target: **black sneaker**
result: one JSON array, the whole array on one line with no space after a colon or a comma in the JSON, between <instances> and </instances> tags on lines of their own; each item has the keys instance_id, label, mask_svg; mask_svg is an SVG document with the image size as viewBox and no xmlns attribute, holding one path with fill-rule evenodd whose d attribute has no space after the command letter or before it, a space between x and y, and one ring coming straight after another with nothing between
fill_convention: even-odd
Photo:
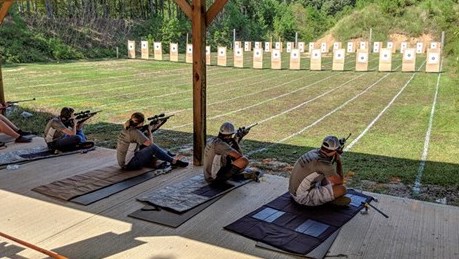
<instances>
[{"instance_id":1,"label":"black sneaker","mask_svg":"<svg viewBox=\"0 0 459 259\"><path fill-rule=\"evenodd\" d=\"M22 136L33 135L33 133L32 132L24 131L23 131L20 129L16 132Z\"/></svg>"},{"instance_id":2,"label":"black sneaker","mask_svg":"<svg viewBox=\"0 0 459 259\"><path fill-rule=\"evenodd\" d=\"M88 149L94 147L94 142L87 141L89 142L84 142L77 145L78 148L81 149Z\"/></svg>"},{"instance_id":3,"label":"black sneaker","mask_svg":"<svg viewBox=\"0 0 459 259\"><path fill-rule=\"evenodd\" d=\"M189 164L189 163L184 161L178 160L177 159L175 163L172 163L172 167L181 167L183 168L188 166Z\"/></svg>"},{"instance_id":4,"label":"black sneaker","mask_svg":"<svg viewBox=\"0 0 459 259\"><path fill-rule=\"evenodd\" d=\"M20 137L19 135L18 139L17 137L15 141L17 143L28 143L32 142L32 139L30 138L25 137L21 135Z\"/></svg>"}]
</instances>

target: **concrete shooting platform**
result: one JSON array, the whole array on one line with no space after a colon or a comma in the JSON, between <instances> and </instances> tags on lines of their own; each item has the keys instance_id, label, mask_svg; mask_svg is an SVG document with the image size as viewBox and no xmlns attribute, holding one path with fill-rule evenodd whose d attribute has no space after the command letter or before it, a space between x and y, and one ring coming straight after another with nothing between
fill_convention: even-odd
<instances>
[{"instance_id":1,"label":"concrete shooting platform","mask_svg":"<svg viewBox=\"0 0 459 259\"><path fill-rule=\"evenodd\" d=\"M222 229L227 225L279 196L287 191L288 179L272 175L265 175L260 183L251 182L232 191L178 228L172 228L127 217L130 213L143 207L136 197L202 173L202 167L190 166L184 169L176 169L90 205L84 206L51 198L32 191L35 187L116 163L115 151L99 147L91 152L35 161L21 165L15 170L0 169L0 231L11 236L70 258L257 258L293 258L293 256L256 247L257 242ZM380 201L371 203L388 215L388 220L371 207L368 215L357 215L341 229L327 256L342 258L459 258L459 207L449 206L378 194L367 193ZM47 258L47 256L0 236L0 257L5 258ZM35 138L31 144L7 143L8 148L0 151L4 152L44 145L43 138Z\"/></svg>"}]
</instances>

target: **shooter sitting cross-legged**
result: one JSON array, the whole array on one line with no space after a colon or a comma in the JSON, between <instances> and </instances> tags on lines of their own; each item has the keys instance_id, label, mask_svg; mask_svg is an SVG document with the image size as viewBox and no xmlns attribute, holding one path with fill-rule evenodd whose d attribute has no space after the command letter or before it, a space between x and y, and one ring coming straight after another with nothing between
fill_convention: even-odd
<instances>
[{"instance_id":1,"label":"shooter sitting cross-legged","mask_svg":"<svg viewBox=\"0 0 459 259\"><path fill-rule=\"evenodd\" d=\"M65 107L61 109L60 116L51 119L46 125L44 134L46 143L51 151L56 151L56 150L64 152L90 148L94 146L94 142L87 141L87 139L83 131L84 121L76 121L74 109L69 107Z\"/></svg>"},{"instance_id":2,"label":"shooter sitting cross-legged","mask_svg":"<svg viewBox=\"0 0 459 259\"><path fill-rule=\"evenodd\" d=\"M341 158L342 148L345 140L340 140L334 136L328 136L324 138L322 145L319 149L314 149L302 155L295 164L290 176L289 185L289 191L294 200L300 204L310 206L318 206L330 202L335 205L346 206L351 202L350 198L344 196L346 193L346 189L343 185L343 174ZM336 168L332 165L336 160Z\"/></svg>"},{"instance_id":3,"label":"shooter sitting cross-legged","mask_svg":"<svg viewBox=\"0 0 459 259\"><path fill-rule=\"evenodd\" d=\"M206 145L204 153L204 176L207 182L214 184L220 184L225 182L230 179L252 179L258 182L261 175L260 172L256 171L244 172L249 163L249 160L242 153L239 143L243 136L248 135L248 130L241 129L237 133L233 124L229 122L226 122L221 125L218 136L211 139Z\"/></svg>"},{"instance_id":4,"label":"shooter sitting cross-legged","mask_svg":"<svg viewBox=\"0 0 459 259\"><path fill-rule=\"evenodd\" d=\"M147 132L147 137L141 129L144 125L145 117L142 113L137 112L132 114L130 119L125 123L123 129L118 137L117 146L117 160L120 167L127 170L137 170L151 165L155 158L168 162L174 167L187 167L189 163L172 157L164 150L157 145L153 143L153 137L151 132L153 131L155 127L159 127L161 125L148 125L149 128ZM139 147L144 146L143 149ZM133 144L133 150L131 144Z\"/></svg>"}]
</instances>

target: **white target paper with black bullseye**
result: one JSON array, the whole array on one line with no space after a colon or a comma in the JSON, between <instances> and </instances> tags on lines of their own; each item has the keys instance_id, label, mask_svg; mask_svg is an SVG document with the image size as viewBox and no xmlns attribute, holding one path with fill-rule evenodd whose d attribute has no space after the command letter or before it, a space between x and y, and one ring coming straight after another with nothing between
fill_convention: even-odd
<instances>
[{"instance_id":1,"label":"white target paper with black bullseye","mask_svg":"<svg viewBox=\"0 0 459 259\"><path fill-rule=\"evenodd\" d=\"M350 41L347 45L347 52L352 52L353 50L353 43L351 42Z\"/></svg>"},{"instance_id":2,"label":"white target paper with black bullseye","mask_svg":"<svg viewBox=\"0 0 459 259\"><path fill-rule=\"evenodd\" d=\"M177 47L176 44L171 45L171 48L172 52L176 52L177 51Z\"/></svg>"},{"instance_id":3,"label":"white target paper with black bullseye","mask_svg":"<svg viewBox=\"0 0 459 259\"><path fill-rule=\"evenodd\" d=\"M187 49L187 53L192 53L192 48L190 45Z\"/></svg>"},{"instance_id":4,"label":"white target paper with black bullseye","mask_svg":"<svg viewBox=\"0 0 459 259\"><path fill-rule=\"evenodd\" d=\"M206 54L210 54L210 46L206 46Z\"/></svg>"},{"instance_id":5,"label":"white target paper with black bullseye","mask_svg":"<svg viewBox=\"0 0 459 259\"><path fill-rule=\"evenodd\" d=\"M412 50L406 50L404 53L404 59L410 61L414 59L414 54Z\"/></svg>"},{"instance_id":6,"label":"white target paper with black bullseye","mask_svg":"<svg viewBox=\"0 0 459 259\"><path fill-rule=\"evenodd\" d=\"M259 42L255 42L255 46L254 44L255 48L260 48L260 46Z\"/></svg>"},{"instance_id":7,"label":"white target paper with black bullseye","mask_svg":"<svg viewBox=\"0 0 459 259\"><path fill-rule=\"evenodd\" d=\"M391 56L391 52L388 50L384 50L381 54L381 60L384 61L389 61Z\"/></svg>"},{"instance_id":8,"label":"white target paper with black bullseye","mask_svg":"<svg viewBox=\"0 0 459 259\"><path fill-rule=\"evenodd\" d=\"M297 50L292 50L291 54L291 58L297 60L299 57L299 51Z\"/></svg>"},{"instance_id":9,"label":"white target paper with black bullseye","mask_svg":"<svg viewBox=\"0 0 459 259\"><path fill-rule=\"evenodd\" d=\"M276 42L275 44L275 48L278 49L280 49L280 42Z\"/></svg>"},{"instance_id":10,"label":"white target paper with black bullseye","mask_svg":"<svg viewBox=\"0 0 459 259\"><path fill-rule=\"evenodd\" d=\"M358 62L362 63L366 63L368 61L368 57L367 53L358 53Z\"/></svg>"},{"instance_id":11,"label":"white target paper with black bullseye","mask_svg":"<svg viewBox=\"0 0 459 259\"><path fill-rule=\"evenodd\" d=\"M255 57L259 58L260 56L261 58L261 51L257 50L254 52Z\"/></svg>"},{"instance_id":12,"label":"white target paper with black bullseye","mask_svg":"<svg viewBox=\"0 0 459 259\"><path fill-rule=\"evenodd\" d=\"M155 49L158 50L160 49L160 43L154 43Z\"/></svg>"},{"instance_id":13,"label":"white target paper with black bullseye","mask_svg":"<svg viewBox=\"0 0 459 259\"><path fill-rule=\"evenodd\" d=\"M273 59L279 60L278 59L280 58L280 54L279 50L274 50L276 51L273 51L272 55Z\"/></svg>"},{"instance_id":14,"label":"white target paper with black bullseye","mask_svg":"<svg viewBox=\"0 0 459 259\"><path fill-rule=\"evenodd\" d=\"M134 44L130 43L128 47L129 47L130 51L131 50L134 48Z\"/></svg>"},{"instance_id":15,"label":"white target paper with black bullseye","mask_svg":"<svg viewBox=\"0 0 459 259\"><path fill-rule=\"evenodd\" d=\"M312 55L311 58L314 59L319 59L321 57L320 52L320 50L315 49L312 51Z\"/></svg>"},{"instance_id":16,"label":"white target paper with black bullseye","mask_svg":"<svg viewBox=\"0 0 459 259\"><path fill-rule=\"evenodd\" d=\"M144 41L142 44L142 48L145 49L147 48L146 43Z\"/></svg>"},{"instance_id":17,"label":"white target paper with black bullseye","mask_svg":"<svg viewBox=\"0 0 459 259\"><path fill-rule=\"evenodd\" d=\"M298 47L300 52L304 52L304 44L305 43L301 42L299 44L298 42Z\"/></svg>"},{"instance_id":18,"label":"white target paper with black bullseye","mask_svg":"<svg viewBox=\"0 0 459 259\"><path fill-rule=\"evenodd\" d=\"M439 54L437 53L429 53L428 59L428 63L431 64L438 64L439 62Z\"/></svg>"},{"instance_id":19,"label":"white target paper with black bullseye","mask_svg":"<svg viewBox=\"0 0 459 259\"><path fill-rule=\"evenodd\" d=\"M438 47L437 43L436 42L432 42L430 45L430 48L435 49Z\"/></svg>"},{"instance_id":20,"label":"white target paper with black bullseye","mask_svg":"<svg viewBox=\"0 0 459 259\"><path fill-rule=\"evenodd\" d=\"M360 49L366 49L366 42L360 42Z\"/></svg>"},{"instance_id":21,"label":"white target paper with black bullseye","mask_svg":"<svg viewBox=\"0 0 459 259\"><path fill-rule=\"evenodd\" d=\"M374 53L379 52L380 47L379 42L375 42L374 45L373 52L376 52Z\"/></svg>"},{"instance_id":22,"label":"white target paper with black bullseye","mask_svg":"<svg viewBox=\"0 0 459 259\"><path fill-rule=\"evenodd\" d=\"M392 42L388 42L387 44L387 48L392 49L393 47L393 43Z\"/></svg>"},{"instance_id":23,"label":"white target paper with black bullseye","mask_svg":"<svg viewBox=\"0 0 459 259\"><path fill-rule=\"evenodd\" d=\"M219 52L218 50L219 56L225 56L226 54L226 49L224 48L219 48ZM239 48L238 49L239 51Z\"/></svg>"},{"instance_id":24,"label":"white target paper with black bullseye","mask_svg":"<svg viewBox=\"0 0 459 259\"><path fill-rule=\"evenodd\" d=\"M417 43L416 46L416 52L418 53L422 53L423 51L423 44L421 43Z\"/></svg>"},{"instance_id":25,"label":"white target paper with black bullseye","mask_svg":"<svg viewBox=\"0 0 459 259\"><path fill-rule=\"evenodd\" d=\"M236 52L236 56L240 57L242 54L242 53L241 49L237 49Z\"/></svg>"},{"instance_id":26,"label":"white target paper with black bullseye","mask_svg":"<svg viewBox=\"0 0 459 259\"><path fill-rule=\"evenodd\" d=\"M335 55L334 55L336 60L343 60L344 56L343 51L338 51L340 50L336 51L335 50Z\"/></svg>"}]
</instances>

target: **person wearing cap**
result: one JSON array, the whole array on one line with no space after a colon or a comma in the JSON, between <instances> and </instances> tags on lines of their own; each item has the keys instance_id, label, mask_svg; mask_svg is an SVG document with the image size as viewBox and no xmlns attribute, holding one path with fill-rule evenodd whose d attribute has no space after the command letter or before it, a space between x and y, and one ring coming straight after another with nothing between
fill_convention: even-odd
<instances>
[{"instance_id":1,"label":"person wearing cap","mask_svg":"<svg viewBox=\"0 0 459 259\"><path fill-rule=\"evenodd\" d=\"M49 120L45 128L44 135L45 141L48 147L52 151L60 151L65 152L77 150L90 148L94 146L94 142L87 141L87 139L83 131L84 122L80 123L75 120L74 109L70 107L65 107L61 109L60 115Z\"/></svg>"},{"instance_id":2,"label":"person wearing cap","mask_svg":"<svg viewBox=\"0 0 459 259\"><path fill-rule=\"evenodd\" d=\"M340 158L342 153L339 139L334 136L328 136L324 138L321 148L314 149L302 155L296 162L290 176L289 183L289 191L294 200L300 204L310 206L318 206L330 202L336 205L344 206L350 204L350 198L344 196L347 190L343 184L343 176L342 163ZM334 164L336 161L336 167Z\"/></svg>"},{"instance_id":3,"label":"person wearing cap","mask_svg":"<svg viewBox=\"0 0 459 259\"><path fill-rule=\"evenodd\" d=\"M154 129L155 125L149 125L149 128L147 132L148 137L140 130L144 124L145 117L141 112L136 112L131 115L129 120L125 122L123 129L118 137L117 146L117 160L120 167L126 170L137 170L151 165L155 158L168 162L174 167L187 167L189 163L172 157L164 150L153 142L152 130Z\"/></svg>"},{"instance_id":4,"label":"person wearing cap","mask_svg":"<svg viewBox=\"0 0 459 259\"><path fill-rule=\"evenodd\" d=\"M239 143L240 139L236 139L232 136L237 133L234 126L231 122L225 122L220 127L218 136L210 139L206 145L204 152L204 177L207 182L216 184L223 183L232 178L236 180L241 179L252 179L258 182L258 178L261 174L255 171L244 172L249 163L249 160L242 153ZM243 136L249 132L242 132Z\"/></svg>"}]
</instances>

